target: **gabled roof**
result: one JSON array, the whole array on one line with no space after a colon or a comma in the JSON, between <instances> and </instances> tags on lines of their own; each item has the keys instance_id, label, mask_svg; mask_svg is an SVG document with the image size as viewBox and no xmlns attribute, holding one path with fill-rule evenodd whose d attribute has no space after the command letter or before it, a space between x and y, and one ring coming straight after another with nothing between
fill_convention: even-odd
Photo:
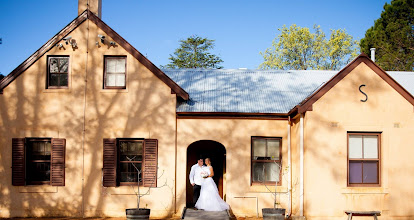
<instances>
[{"instance_id":1,"label":"gabled roof","mask_svg":"<svg viewBox=\"0 0 414 220\"><path fill-rule=\"evenodd\" d=\"M69 24L53 37L45 44L16 68L7 76L0 81L0 94L2 93L3 89L9 85L13 81L46 53L51 49L66 36L74 30L81 24L88 19L94 23L100 28L118 44L122 47L134 57L142 64L147 68L162 81L171 88L172 93L176 94L185 100L189 99L188 93L172 80L137 50L117 33L113 30L99 18L95 14L88 10L86 10L76 18Z\"/></svg>"},{"instance_id":2,"label":"gabled roof","mask_svg":"<svg viewBox=\"0 0 414 220\"><path fill-rule=\"evenodd\" d=\"M164 69L163 71L175 81L191 95L189 100L177 103L177 113L181 114L188 113L223 113L276 114L282 116L287 116L290 110L301 103L305 99L337 73L337 71L322 71L296 70L292 71L284 70L252 70L230 69Z\"/></svg>"},{"instance_id":3,"label":"gabled roof","mask_svg":"<svg viewBox=\"0 0 414 220\"><path fill-rule=\"evenodd\" d=\"M414 97L410 94L414 94L414 72L387 72L391 75L389 75L368 58L365 54L362 54L340 71L296 70L253 70L231 69L164 69L163 71L189 93L191 98L186 101L177 102L177 114L183 116L238 116L238 117L255 115L256 116L286 116L304 112L312 109L312 104L315 102L334 86L357 66L363 62L412 104L414 105ZM401 85L405 85L404 89Z\"/></svg>"},{"instance_id":4,"label":"gabled roof","mask_svg":"<svg viewBox=\"0 0 414 220\"><path fill-rule=\"evenodd\" d=\"M366 54L362 53L350 63L339 72L331 79L320 88L304 100L301 104L297 106L298 113L302 113L312 109L312 105L346 76L356 67L361 63L365 63L369 67L377 74L386 82L399 93L409 102L414 106L414 97L403 87L389 75L371 60Z\"/></svg>"}]
</instances>

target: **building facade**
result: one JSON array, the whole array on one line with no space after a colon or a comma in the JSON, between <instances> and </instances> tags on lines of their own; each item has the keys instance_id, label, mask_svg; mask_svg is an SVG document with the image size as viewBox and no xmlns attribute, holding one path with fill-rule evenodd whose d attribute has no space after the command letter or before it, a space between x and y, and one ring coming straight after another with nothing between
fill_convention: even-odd
<instances>
[{"instance_id":1,"label":"building facade","mask_svg":"<svg viewBox=\"0 0 414 220\"><path fill-rule=\"evenodd\" d=\"M414 79L414 73L385 72L365 55L361 55L340 71L176 70L160 70L100 19L100 1L94 1L86 8L86 1L79 0L79 16L0 82L0 192L0 217L55 217L59 216L88 217L104 216L117 217L125 215L125 209L136 207L137 180L142 195L140 206L151 208L151 217L162 218L180 215L183 208L191 202L192 192L188 179L189 168L200 154L212 158L216 181L220 194L230 206L235 216L261 216L261 208L273 207L274 199L270 191L277 190L277 205L286 209L287 215L312 219L345 219L344 210L376 210L382 213L381 219L412 219L414 215L411 205L414 201L410 188L414 184L411 136L414 131L413 120L414 89L409 85ZM135 171L135 167L143 171L140 175Z\"/></svg>"}]
</instances>

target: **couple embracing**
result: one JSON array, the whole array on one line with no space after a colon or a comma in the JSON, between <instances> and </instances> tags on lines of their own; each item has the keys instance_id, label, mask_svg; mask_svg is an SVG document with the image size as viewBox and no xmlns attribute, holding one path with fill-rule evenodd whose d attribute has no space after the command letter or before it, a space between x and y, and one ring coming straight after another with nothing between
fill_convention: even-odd
<instances>
[{"instance_id":1,"label":"couple embracing","mask_svg":"<svg viewBox=\"0 0 414 220\"><path fill-rule=\"evenodd\" d=\"M213 179L214 173L210 158L206 158L205 161L206 167L203 163L203 158L199 158L196 164L192 166L189 177L191 183L193 187L193 203L195 204L195 208L207 211L223 211L229 209L229 205L221 199L216 185Z\"/></svg>"}]
</instances>

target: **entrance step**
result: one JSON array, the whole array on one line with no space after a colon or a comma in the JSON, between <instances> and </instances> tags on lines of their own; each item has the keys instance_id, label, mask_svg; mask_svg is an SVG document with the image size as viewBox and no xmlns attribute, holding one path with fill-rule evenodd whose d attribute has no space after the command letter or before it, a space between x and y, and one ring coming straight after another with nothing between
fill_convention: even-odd
<instances>
[{"instance_id":1,"label":"entrance step","mask_svg":"<svg viewBox=\"0 0 414 220\"><path fill-rule=\"evenodd\" d=\"M189 220L231 220L235 219L234 217L230 217L230 213L227 211L211 211L195 210L191 208L184 208L182 215L182 219Z\"/></svg>"}]
</instances>

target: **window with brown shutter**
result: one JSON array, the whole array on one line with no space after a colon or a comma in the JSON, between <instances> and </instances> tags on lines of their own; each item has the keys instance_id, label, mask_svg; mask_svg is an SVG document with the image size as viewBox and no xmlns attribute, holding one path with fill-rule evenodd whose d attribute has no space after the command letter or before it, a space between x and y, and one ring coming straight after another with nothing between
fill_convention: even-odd
<instances>
[{"instance_id":1,"label":"window with brown shutter","mask_svg":"<svg viewBox=\"0 0 414 220\"><path fill-rule=\"evenodd\" d=\"M143 181L143 185L147 187L156 187L157 183L157 175L158 145L158 141L155 139L146 139L144 143L144 160Z\"/></svg>"},{"instance_id":2,"label":"window with brown shutter","mask_svg":"<svg viewBox=\"0 0 414 220\"><path fill-rule=\"evenodd\" d=\"M116 139L104 139L103 142L103 186L108 187L113 187L117 186L116 176L117 164L117 156Z\"/></svg>"},{"instance_id":3,"label":"window with brown shutter","mask_svg":"<svg viewBox=\"0 0 414 220\"><path fill-rule=\"evenodd\" d=\"M157 157L158 141L154 139L124 138L120 138L118 139L104 139L103 144L103 185L106 187L112 187L126 185L137 185L139 180L141 185L149 187L155 187L157 183ZM140 175L138 171L138 170L140 170Z\"/></svg>"},{"instance_id":4,"label":"window with brown shutter","mask_svg":"<svg viewBox=\"0 0 414 220\"><path fill-rule=\"evenodd\" d=\"M24 186L25 184L25 139L23 138L13 138L12 141L12 185L17 186Z\"/></svg>"},{"instance_id":5,"label":"window with brown shutter","mask_svg":"<svg viewBox=\"0 0 414 220\"><path fill-rule=\"evenodd\" d=\"M118 182L122 185L137 185L138 179L141 186L142 184L142 173L143 151L143 144L144 146L143 140L135 139L118 139L118 150L119 154L118 161Z\"/></svg>"},{"instance_id":6,"label":"window with brown shutter","mask_svg":"<svg viewBox=\"0 0 414 220\"><path fill-rule=\"evenodd\" d=\"M26 185L37 185L50 184L51 159L51 139L49 138L41 139L43 138L27 138L26 141Z\"/></svg>"},{"instance_id":7,"label":"window with brown shutter","mask_svg":"<svg viewBox=\"0 0 414 220\"><path fill-rule=\"evenodd\" d=\"M52 139L51 145L52 143L51 164L51 185L56 186L65 186L65 152L66 140L64 139Z\"/></svg>"},{"instance_id":8,"label":"window with brown shutter","mask_svg":"<svg viewBox=\"0 0 414 220\"><path fill-rule=\"evenodd\" d=\"M65 186L65 139L41 138L14 138L12 141L12 181L14 186L33 185L44 185Z\"/></svg>"}]
</instances>

